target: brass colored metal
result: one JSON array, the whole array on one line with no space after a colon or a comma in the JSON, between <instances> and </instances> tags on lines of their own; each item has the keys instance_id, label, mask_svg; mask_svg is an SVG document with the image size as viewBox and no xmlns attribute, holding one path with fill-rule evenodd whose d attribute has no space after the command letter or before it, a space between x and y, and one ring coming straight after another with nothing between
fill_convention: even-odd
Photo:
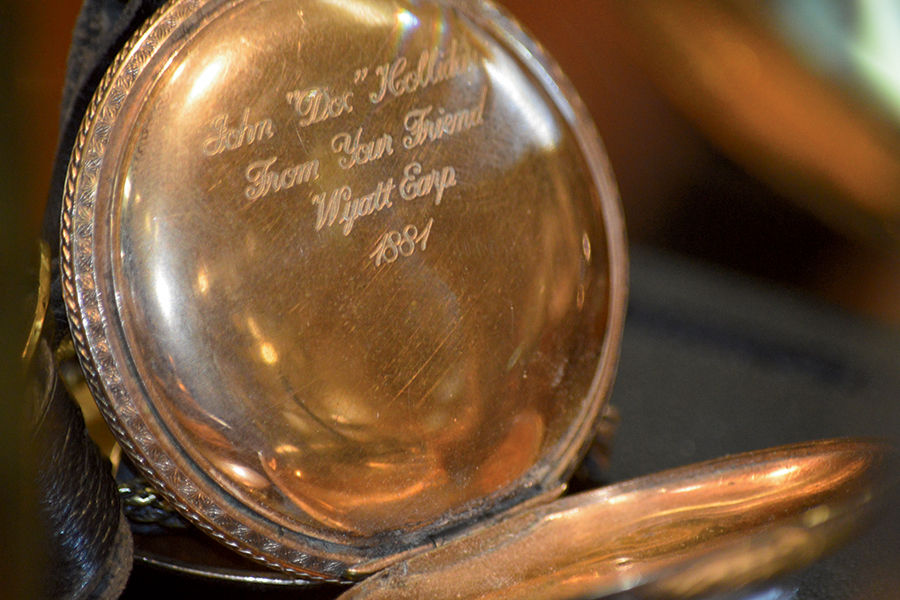
<instances>
[{"instance_id":1,"label":"brass colored metal","mask_svg":"<svg viewBox=\"0 0 900 600\"><path fill-rule=\"evenodd\" d=\"M71 160L64 201L62 258L63 286L75 344L90 386L124 451L173 506L219 540L270 566L311 577L339 579L426 545L465 526L559 491L588 445L611 385L624 315L626 274L623 228L614 185L593 125L560 71L509 17L487 2L472 0L175 0L149 21L121 51L94 97Z\"/></svg>"},{"instance_id":2,"label":"brass colored metal","mask_svg":"<svg viewBox=\"0 0 900 600\"><path fill-rule=\"evenodd\" d=\"M732 590L808 564L844 539L884 496L885 485L896 476L896 458L885 444L858 440L831 440L754 452L655 474L564 499L515 516L397 564L360 583L341 596L341 600L466 599L502 600L523 598L549 600L596 598L631 590L637 597L681 598Z\"/></svg>"},{"instance_id":3,"label":"brass colored metal","mask_svg":"<svg viewBox=\"0 0 900 600\"><path fill-rule=\"evenodd\" d=\"M36 350L43 328L49 302L51 277L50 259L50 248L42 239L39 243L39 264L37 294L34 314L31 327L21 356L24 364L30 364Z\"/></svg>"}]
</instances>

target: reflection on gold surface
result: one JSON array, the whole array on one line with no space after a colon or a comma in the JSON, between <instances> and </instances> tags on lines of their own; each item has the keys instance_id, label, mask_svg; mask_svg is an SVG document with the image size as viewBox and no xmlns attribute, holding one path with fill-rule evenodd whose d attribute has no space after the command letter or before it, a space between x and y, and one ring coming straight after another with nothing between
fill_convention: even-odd
<instances>
[{"instance_id":1,"label":"reflection on gold surface","mask_svg":"<svg viewBox=\"0 0 900 600\"><path fill-rule=\"evenodd\" d=\"M260 343L260 353L264 362L269 365L273 365L278 362L279 358L277 352L272 344L267 342Z\"/></svg>"},{"instance_id":2,"label":"reflection on gold surface","mask_svg":"<svg viewBox=\"0 0 900 600\"><path fill-rule=\"evenodd\" d=\"M515 107L520 116L522 124L534 138L530 141L544 148L551 149L555 147L559 141L560 133L556 128L556 121L550 113L545 99L540 97L524 82L524 74L509 63L510 59L501 55L496 57L496 62L485 62L485 69L492 82L501 102Z\"/></svg>"},{"instance_id":3,"label":"reflection on gold surface","mask_svg":"<svg viewBox=\"0 0 900 600\"><path fill-rule=\"evenodd\" d=\"M220 50L221 53L211 59L194 78L193 83L189 92L186 97L186 103L190 104L199 100L205 100L213 88L225 74L229 64L230 58L228 54ZM173 80L177 79L180 74L180 67L173 76Z\"/></svg>"},{"instance_id":4,"label":"reflection on gold surface","mask_svg":"<svg viewBox=\"0 0 900 600\"><path fill-rule=\"evenodd\" d=\"M208 276L205 270L201 269L197 276L198 291L202 294L208 293L210 285Z\"/></svg>"},{"instance_id":5,"label":"reflection on gold surface","mask_svg":"<svg viewBox=\"0 0 900 600\"><path fill-rule=\"evenodd\" d=\"M409 11L396 9L389 3L380 2L376 0L321 0L322 4L333 6L341 11L340 19L353 21L363 27L381 28L393 25L395 17L398 24L402 27L414 26L417 22ZM410 15L400 19L401 14Z\"/></svg>"},{"instance_id":6,"label":"reflection on gold surface","mask_svg":"<svg viewBox=\"0 0 900 600\"><path fill-rule=\"evenodd\" d=\"M269 487L271 484L268 478L258 472L238 463L229 462L224 460L218 460L215 465L223 474L243 486L250 489L259 489Z\"/></svg>"},{"instance_id":7,"label":"reflection on gold surface","mask_svg":"<svg viewBox=\"0 0 900 600\"><path fill-rule=\"evenodd\" d=\"M637 588L637 597L684 598L731 590L807 564L846 537L872 509L872 500L888 489L895 475L888 446L866 441L839 440L797 445L741 455L661 473L563 499L487 527L473 535L413 557L363 581L340 598L362 600L417 598L491 599L542 598L547 600L601 597Z\"/></svg>"},{"instance_id":8,"label":"reflection on gold surface","mask_svg":"<svg viewBox=\"0 0 900 600\"><path fill-rule=\"evenodd\" d=\"M578 449L584 415L595 414L603 398L591 391L607 328L607 242L597 213L598 191L568 122L572 109L558 106L507 48L450 7L429 3L320 0L302 3L276 0L260 12L240 2L190 38L191 51L160 67L125 141L120 195L109 200L116 232L115 272L127 343L155 408L181 448L229 493L282 527L334 541L373 540L405 530L416 531L526 488L562 468L546 466ZM276 36L268 24L282 24Z\"/></svg>"}]
</instances>

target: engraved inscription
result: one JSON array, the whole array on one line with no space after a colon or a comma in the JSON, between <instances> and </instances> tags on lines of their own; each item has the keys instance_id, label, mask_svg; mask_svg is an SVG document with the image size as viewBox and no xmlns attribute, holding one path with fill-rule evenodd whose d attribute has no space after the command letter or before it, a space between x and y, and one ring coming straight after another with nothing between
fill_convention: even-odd
<instances>
[{"instance_id":1,"label":"engraved inscription","mask_svg":"<svg viewBox=\"0 0 900 600\"><path fill-rule=\"evenodd\" d=\"M274 192L289 189L298 185L312 181L318 177L319 163L317 159L298 164L282 169L272 169L278 157L273 157L253 162L246 168L245 175L249 184L245 189L245 195L247 199L256 200Z\"/></svg>"},{"instance_id":2,"label":"engraved inscription","mask_svg":"<svg viewBox=\"0 0 900 600\"><path fill-rule=\"evenodd\" d=\"M331 141L332 150L336 153L345 155L338 160L339 166L344 170L350 169L357 165L361 165L378 160L384 156L393 154L393 137L386 133L372 140L362 141L363 130L360 126L354 135L345 132L337 134Z\"/></svg>"},{"instance_id":3,"label":"engraved inscription","mask_svg":"<svg viewBox=\"0 0 900 600\"><path fill-rule=\"evenodd\" d=\"M368 75L368 67L361 67L363 68L356 69L353 80L356 85L361 84L365 80Z\"/></svg>"},{"instance_id":4,"label":"engraved inscription","mask_svg":"<svg viewBox=\"0 0 900 600\"><path fill-rule=\"evenodd\" d=\"M319 231L327 226L342 225L342 233L346 236L350 234L357 220L388 208L392 205L391 195L396 186L392 177L378 183L374 190L367 194L354 198L350 186L345 185L330 192L324 192L313 195L311 200L316 209L316 219L315 230Z\"/></svg>"},{"instance_id":5,"label":"engraved inscription","mask_svg":"<svg viewBox=\"0 0 900 600\"><path fill-rule=\"evenodd\" d=\"M421 234L415 225L409 224L399 231L389 231L381 235L377 240L375 249L369 256L374 262L376 268L385 263L392 263L403 257L408 257L412 255L418 250L425 251L434 221L431 217Z\"/></svg>"},{"instance_id":6,"label":"engraved inscription","mask_svg":"<svg viewBox=\"0 0 900 600\"><path fill-rule=\"evenodd\" d=\"M452 39L445 43L403 56L397 55L382 64L355 68L350 81L301 84L283 96L292 110L295 131L305 149L307 141L316 141L301 130L327 121L336 126L329 129L330 146L312 145L313 152L332 155L334 163L327 163L327 156L315 154L300 162L289 156L271 155L271 150L255 155L244 170L243 196L252 202L320 179L321 160L326 160L325 174L356 173L356 169L406 152L410 156L381 176L379 182L339 181L318 185L307 193L315 212L315 232L333 228L348 237L361 220L391 208L396 197L407 202L424 201L439 207L448 191L459 184L456 166L422 166L420 149L484 125L489 85L468 80L458 88L466 92L469 100L429 104L415 99L430 87L476 72L482 61L477 49L464 40ZM221 113L211 121L202 148L204 155L213 156L274 138L277 126L270 117L259 118L246 107L237 120ZM421 230L414 224L382 233L370 257L377 267L425 250L435 221L426 214L427 223ZM371 115L360 115L361 120L350 124L336 125L354 114L354 98L367 97L372 106L393 98L407 97L404 108L385 126L370 127Z\"/></svg>"},{"instance_id":7,"label":"engraved inscription","mask_svg":"<svg viewBox=\"0 0 900 600\"><path fill-rule=\"evenodd\" d=\"M466 73L478 60L477 52L470 46L452 39L446 52L438 48L423 49L413 67L405 56L400 56L393 61L377 66L374 72L379 79L379 89L368 96L373 105L380 103L388 96L399 97L457 77Z\"/></svg>"},{"instance_id":8,"label":"engraved inscription","mask_svg":"<svg viewBox=\"0 0 900 600\"><path fill-rule=\"evenodd\" d=\"M208 156L212 156L263 140L271 139L275 133L274 123L269 117L254 122L250 122L250 111L248 107L243 112L239 124L235 127L229 127L228 116L224 114L219 115L212 120L211 127L214 133L203 141L203 153Z\"/></svg>"},{"instance_id":9,"label":"engraved inscription","mask_svg":"<svg viewBox=\"0 0 900 600\"><path fill-rule=\"evenodd\" d=\"M445 166L439 170L433 169L429 172L423 173L423 166L417 162L413 162L404 167L403 176L399 186L399 193L404 200L411 200L424 197L434 192L434 204L439 206L446 190L457 185L456 169L452 166Z\"/></svg>"},{"instance_id":10,"label":"engraved inscription","mask_svg":"<svg viewBox=\"0 0 900 600\"><path fill-rule=\"evenodd\" d=\"M297 90L290 91L286 95L287 101L300 117L298 124L300 128L305 127L344 115L353 111L351 100L353 93L349 91L338 93L331 92L323 88L313 87L301 91Z\"/></svg>"},{"instance_id":11,"label":"engraved inscription","mask_svg":"<svg viewBox=\"0 0 900 600\"><path fill-rule=\"evenodd\" d=\"M407 113L404 119L404 127L407 133L402 140L403 146L407 149L415 148L424 144L474 128L483 124L487 92L486 87L482 92L479 102L470 107L450 112L439 106L436 111L432 106L413 109Z\"/></svg>"}]
</instances>

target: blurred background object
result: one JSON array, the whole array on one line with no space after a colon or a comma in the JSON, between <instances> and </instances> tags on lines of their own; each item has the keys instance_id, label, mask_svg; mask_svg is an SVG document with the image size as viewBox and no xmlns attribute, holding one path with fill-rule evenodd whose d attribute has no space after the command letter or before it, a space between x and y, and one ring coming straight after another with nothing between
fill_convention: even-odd
<instances>
[{"instance_id":1,"label":"blurred background object","mask_svg":"<svg viewBox=\"0 0 900 600\"><path fill-rule=\"evenodd\" d=\"M734 2L684 3L622 2L655 79L681 109L726 153L840 231L895 246L900 240L900 137L897 130L900 102L885 64L899 57L890 53L891 27L873 28L873 23L898 24L900 6L882 2L834 3L784 2L772 1L752 5Z\"/></svg>"}]
</instances>

